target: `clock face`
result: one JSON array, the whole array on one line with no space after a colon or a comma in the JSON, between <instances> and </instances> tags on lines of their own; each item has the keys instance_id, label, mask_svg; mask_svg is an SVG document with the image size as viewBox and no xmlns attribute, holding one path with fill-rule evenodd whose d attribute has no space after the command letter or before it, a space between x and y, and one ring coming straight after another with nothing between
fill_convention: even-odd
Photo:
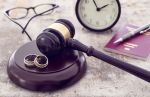
<instances>
[{"instance_id":1,"label":"clock face","mask_svg":"<svg viewBox=\"0 0 150 97\"><path fill-rule=\"evenodd\" d=\"M118 20L120 16L121 11L120 4L118 0L78 0L76 7L76 14L78 19L82 25L86 28L90 30L99 31L103 31L109 29L115 25Z\"/></svg>"}]
</instances>

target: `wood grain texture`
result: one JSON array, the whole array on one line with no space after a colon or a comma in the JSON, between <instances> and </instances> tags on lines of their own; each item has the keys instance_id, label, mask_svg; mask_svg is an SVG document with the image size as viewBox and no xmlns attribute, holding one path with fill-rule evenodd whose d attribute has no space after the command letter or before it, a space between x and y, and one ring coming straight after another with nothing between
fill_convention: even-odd
<instances>
[{"instance_id":1,"label":"wood grain texture","mask_svg":"<svg viewBox=\"0 0 150 97\"><path fill-rule=\"evenodd\" d=\"M23 6L28 7L43 3L55 3L61 6L55 12L48 16L36 17L38 18L34 19L28 27L27 30L34 39L35 39L38 34L42 32L43 29L47 27L56 20L60 18L64 18L72 21L75 26L76 30L76 34L75 38L88 45L92 45L99 50L100 50L107 54L116 58L136 65L144 68L150 70L150 60L144 61L139 60L124 56L106 52L103 50L104 46L110 39L114 34L125 22L129 22L138 25L142 25L150 21L150 14L149 10L150 0L121 0L122 10L122 15L120 20L115 27L111 31L107 31L103 33L96 33L88 31L81 26L77 20L75 15L75 11L74 7L75 7L76 0L0 0L0 10L1 14L0 15L0 53L0 97L149 97L150 95L149 90L150 92L150 84L130 74L99 60L92 57L87 57L88 68L86 76L80 81L76 84L71 87L59 91L53 92L35 92L26 90L19 87L12 83L8 77L6 72L7 64L9 58L14 51L19 47L25 43L29 41L27 37L21 34L21 29L15 24L5 17L2 12L8 9L18 6ZM35 14L30 10L30 13L27 18L23 19L19 21L23 26L29 18Z\"/></svg>"}]
</instances>

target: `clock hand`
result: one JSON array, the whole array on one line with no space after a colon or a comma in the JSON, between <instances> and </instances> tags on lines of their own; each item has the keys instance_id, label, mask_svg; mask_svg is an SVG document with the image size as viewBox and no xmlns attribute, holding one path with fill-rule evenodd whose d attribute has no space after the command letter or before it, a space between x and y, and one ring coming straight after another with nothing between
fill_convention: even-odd
<instances>
[{"instance_id":1,"label":"clock hand","mask_svg":"<svg viewBox=\"0 0 150 97\"><path fill-rule=\"evenodd\" d=\"M99 11L108 6L110 4L107 4L103 6L99 8L98 7L98 11Z\"/></svg>"},{"instance_id":2,"label":"clock hand","mask_svg":"<svg viewBox=\"0 0 150 97\"><path fill-rule=\"evenodd\" d=\"M95 1L96 0L93 0L94 3L96 7L97 12L98 11L98 7Z\"/></svg>"}]
</instances>

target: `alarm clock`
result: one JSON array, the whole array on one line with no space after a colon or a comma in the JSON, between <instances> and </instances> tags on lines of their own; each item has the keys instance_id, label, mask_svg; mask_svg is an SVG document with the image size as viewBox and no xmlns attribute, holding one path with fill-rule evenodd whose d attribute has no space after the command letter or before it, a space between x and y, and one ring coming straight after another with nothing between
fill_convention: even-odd
<instances>
[{"instance_id":1,"label":"alarm clock","mask_svg":"<svg viewBox=\"0 0 150 97\"><path fill-rule=\"evenodd\" d=\"M105 31L112 28L117 22L119 20L121 13L121 6L119 0L78 0L76 4L76 8L75 9L77 18L82 25L89 30L99 32Z\"/></svg>"}]
</instances>

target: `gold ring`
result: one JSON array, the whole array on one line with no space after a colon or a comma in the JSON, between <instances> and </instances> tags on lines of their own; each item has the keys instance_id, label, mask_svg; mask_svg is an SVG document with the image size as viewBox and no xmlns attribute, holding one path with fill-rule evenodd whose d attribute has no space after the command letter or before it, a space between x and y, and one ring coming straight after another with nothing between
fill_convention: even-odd
<instances>
[{"instance_id":1,"label":"gold ring","mask_svg":"<svg viewBox=\"0 0 150 97\"><path fill-rule=\"evenodd\" d=\"M48 58L45 56L38 55L35 59L34 61L34 65L37 67L42 69L47 67L48 65Z\"/></svg>"},{"instance_id":2,"label":"gold ring","mask_svg":"<svg viewBox=\"0 0 150 97\"><path fill-rule=\"evenodd\" d=\"M24 57L24 62L25 66L30 67L35 67L34 61L37 56L36 54L30 54Z\"/></svg>"}]
</instances>

